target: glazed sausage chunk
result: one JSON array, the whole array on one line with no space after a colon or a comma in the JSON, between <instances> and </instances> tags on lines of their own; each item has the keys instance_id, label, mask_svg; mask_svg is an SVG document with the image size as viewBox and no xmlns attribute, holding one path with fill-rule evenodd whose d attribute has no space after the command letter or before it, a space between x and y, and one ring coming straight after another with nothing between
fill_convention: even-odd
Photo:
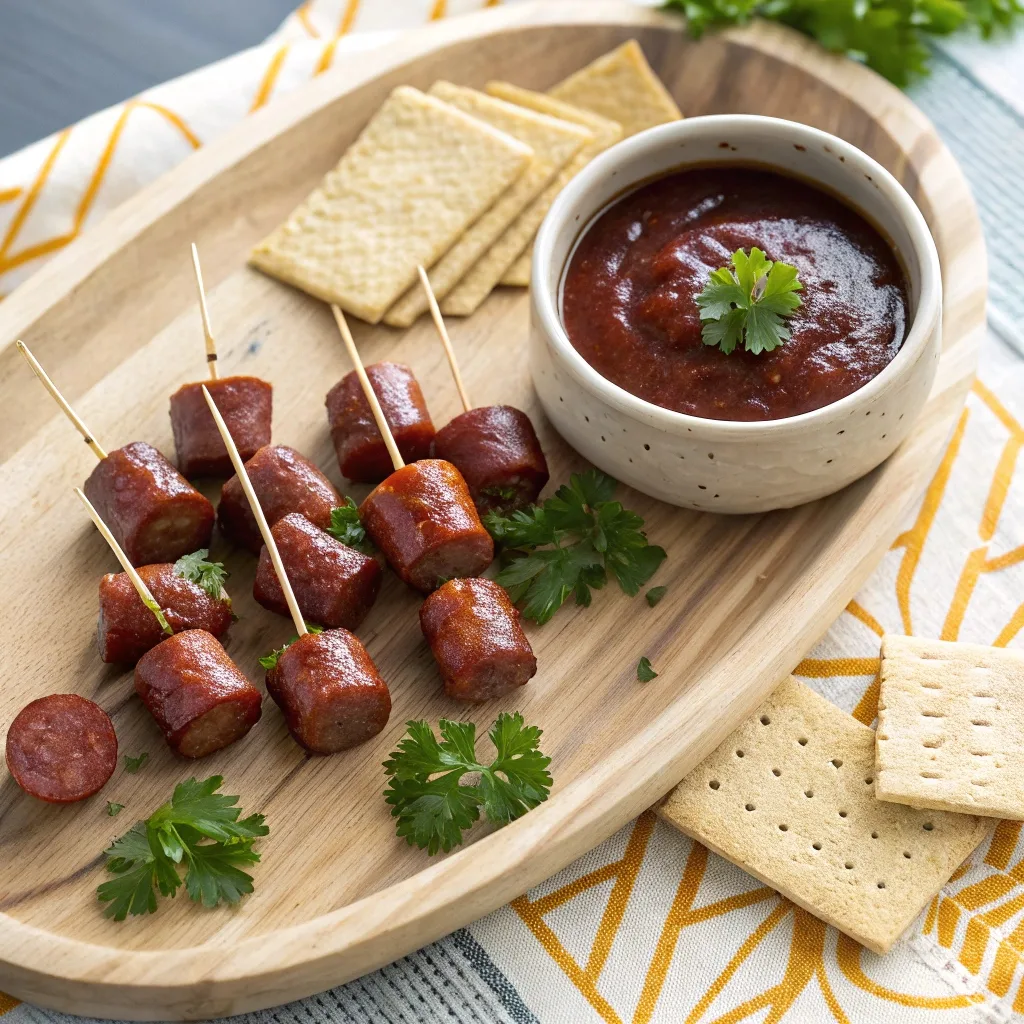
<instances>
[{"instance_id":1,"label":"glazed sausage chunk","mask_svg":"<svg viewBox=\"0 0 1024 1024\"><path fill-rule=\"evenodd\" d=\"M181 556L208 545L215 516L212 504L179 473L156 448L143 442L133 442L108 454L93 470L84 485L84 492L135 566L174 561Z\"/></svg>"},{"instance_id":2,"label":"glazed sausage chunk","mask_svg":"<svg viewBox=\"0 0 1024 1024\"><path fill-rule=\"evenodd\" d=\"M189 758L201 757L227 746L245 735L260 718L262 697L259 690L242 674L216 638L205 630L193 629L169 637L145 654L134 668L136 691L162 731L168 744L176 753Z\"/></svg>"},{"instance_id":3,"label":"glazed sausage chunk","mask_svg":"<svg viewBox=\"0 0 1024 1024\"><path fill-rule=\"evenodd\" d=\"M493 541L480 520L466 484L458 470L447 461L430 459L408 465L393 473L364 499L359 511L364 528L400 578L411 586L425 593L432 591L445 579L478 575L487 568L494 556Z\"/></svg>"},{"instance_id":4,"label":"glazed sausage chunk","mask_svg":"<svg viewBox=\"0 0 1024 1024\"><path fill-rule=\"evenodd\" d=\"M466 481L480 514L493 510L511 511L534 503L549 478L547 463L531 421L525 413L511 406L500 405L474 408L456 417L435 435L431 456L449 461L459 469Z\"/></svg>"},{"instance_id":5,"label":"glazed sausage chunk","mask_svg":"<svg viewBox=\"0 0 1024 1024\"><path fill-rule=\"evenodd\" d=\"M502 587L488 578L451 579L426 599L420 610L421 627L439 667L447 695L457 699L480 702L503 695L525 684L537 671L537 662L530 644L521 627L519 613Z\"/></svg>"},{"instance_id":6,"label":"glazed sausage chunk","mask_svg":"<svg viewBox=\"0 0 1024 1024\"><path fill-rule=\"evenodd\" d=\"M287 514L297 512L323 530L331 524L331 510L342 504L341 497L326 476L310 461L289 446L269 445L260 449L244 465L270 527ZM262 540L257 523L237 477L233 476L224 484L218 509L218 522L223 532L232 540L256 554L260 552Z\"/></svg>"},{"instance_id":7,"label":"glazed sausage chunk","mask_svg":"<svg viewBox=\"0 0 1024 1024\"><path fill-rule=\"evenodd\" d=\"M231 461L201 389L205 385L225 421L243 461L250 459L258 449L269 444L271 439L272 386L264 381L250 376L233 376L200 383L187 383L170 397L170 415L179 470L187 477L226 477L234 474Z\"/></svg>"},{"instance_id":8,"label":"glazed sausage chunk","mask_svg":"<svg viewBox=\"0 0 1024 1024\"><path fill-rule=\"evenodd\" d=\"M100 581L99 600L98 642L101 659L107 663L133 664L166 636L153 614L143 603L127 574L105 574ZM175 633L193 629L204 629L219 639L232 623L231 602L214 598L201 587L175 573L173 562L139 567L138 573L150 590Z\"/></svg>"},{"instance_id":9,"label":"glazed sausage chunk","mask_svg":"<svg viewBox=\"0 0 1024 1024\"><path fill-rule=\"evenodd\" d=\"M378 561L346 545L295 512L279 520L271 530L304 620L331 628L343 627L352 631L361 624L375 601L381 584L382 571ZM265 546L261 552L253 589L254 597L261 605L285 617L290 615L282 589L268 552Z\"/></svg>"},{"instance_id":10,"label":"glazed sausage chunk","mask_svg":"<svg viewBox=\"0 0 1024 1024\"><path fill-rule=\"evenodd\" d=\"M360 640L345 629L333 629L318 633L305 634L286 648L265 677L268 693L281 709L293 738L304 748L314 753L331 754L350 748L378 734L386 725L391 709L390 692Z\"/></svg>"},{"instance_id":11,"label":"glazed sausage chunk","mask_svg":"<svg viewBox=\"0 0 1024 1024\"><path fill-rule=\"evenodd\" d=\"M357 482L378 483L392 472L392 462L369 405L363 393L357 374L353 370L328 392L326 400L328 420L341 471L346 478ZM365 367L366 371L404 461L413 462L428 457L435 431L419 385L409 366L390 362L381 362Z\"/></svg>"},{"instance_id":12,"label":"glazed sausage chunk","mask_svg":"<svg viewBox=\"0 0 1024 1024\"><path fill-rule=\"evenodd\" d=\"M114 772L117 763L118 743L110 717L95 703L75 694L55 694L32 701L15 717L8 731L6 742L6 762L11 775L23 790L33 796L50 803L70 803L92 796L102 788Z\"/></svg>"}]
</instances>

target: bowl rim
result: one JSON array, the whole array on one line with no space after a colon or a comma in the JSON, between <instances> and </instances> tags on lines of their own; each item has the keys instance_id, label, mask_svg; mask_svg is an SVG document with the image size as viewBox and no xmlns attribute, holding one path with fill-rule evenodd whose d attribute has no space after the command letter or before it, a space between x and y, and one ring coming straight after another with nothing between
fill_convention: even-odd
<instances>
[{"instance_id":1,"label":"bowl rim","mask_svg":"<svg viewBox=\"0 0 1024 1024\"><path fill-rule=\"evenodd\" d=\"M935 243L921 210L896 178L888 170L862 150L839 137L800 122L754 114L711 114L682 119L647 129L611 147L588 164L557 196L537 233L531 275L532 308L560 361L584 388L618 410L675 433L703 430L740 440L747 435L757 438L811 429L870 401L916 365L929 343L941 313L941 270ZM568 259L599 213L606 208L588 210L583 207L585 192L602 178L621 168L630 159L674 146L690 135L756 128L786 133L786 140L833 150L845 171L868 175L906 229L921 269L918 303L900 351L876 376L843 398L810 411L778 419L748 421L707 418L671 410L638 397L600 374L572 345L559 312L565 265L559 266L555 289L548 288L556 238L576 217L583 226L577 230ZM618 198L645 182L673 173L671 168L656 174L624 179ZM805 180L835 195L837 190L809 173ZM779 166L779 173L793 175L793 171ZM689 164L684 158L675 167L684 168Z\"/></svg>"}]
</instances>

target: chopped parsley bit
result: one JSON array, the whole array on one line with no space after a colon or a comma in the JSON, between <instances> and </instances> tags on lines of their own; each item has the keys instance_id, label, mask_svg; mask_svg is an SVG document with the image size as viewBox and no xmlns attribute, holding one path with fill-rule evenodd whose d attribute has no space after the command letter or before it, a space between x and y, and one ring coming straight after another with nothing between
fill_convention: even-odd
<instances>
[{"instance_id":1,"label":"chopped parsley bit","mask_svg":"<svg viewBox=\"0 0 1024 1024\"><path fill-rule=\"evenodd\" d=\"M126 774L136 774L149 758L149 752L144 752L136 757L125 754L123 757L123 769Z\"/></svg>"},{"instance_id":2,"label":"chopped parsley bit","mask_svg":"<svg viewBox=\"0 0 1024 1024\"><path fill-rule=\"evenodd\" d=\"M278 649L272 650L269 654L264 656L259 659L259 663L264 669L269 670L276 667L278 660L285 650L298 640L299 636L296 634L288 641ZM305 623L309 633L319 634L323 632L323 627L309 623Z\"/></svg>"},{"instance_id":3,"label":"chopped parsley bit","mask_svg":"<svg viewBox=\"0 0 1024 1024\"><path fill-rule=\"evenodd\" d=\"M224 584L229 574L225 569L223 563L207 561L208 549L200 549L178 559L174 564L174 571L176 575L196 584L214 599L231 602L224 589Z\"/></svg>"},{"instance_id":4,"label":"chopped parsley bit","mask_svg":"<svg viewBox=\"0 0 1024 1024\"><path fill-rule=\"evenodd\" d=\"M333 508L331 512L331 524L326 530L343 543L359 550L366 554L373 554L374 546L368 537L359 517L357 505L351 497L345 497L345 505Z\"/></svg>"},{"instance_id":5,"label":"chopped parsley bit","mask_svg":"<svg viewBox=\"0 0 1024 1024\"><path fill-rule=\"evenodd\" d=\"M107 801L107 812L109 816L114 817L118 815L124 808L123 804Z\"/></svg>"},{"instance_id":6,"label":"chopped parsley bit","mask_svg":"<svg viewBox=\"0 0 1024 1024\"><path fill-rule=\"evenodd\" d=\"M644 656L639 661L636 672L638 681L643 682L649 682L658 676L658 672L654 671L648 658Z\"/></svg>"},{"instance_id":7,"label":"chopped parsley bit","mask_svg":"<svg viewBox=\"0 0 1024 1024\"><path fill-rule=\"evenodd\" d=\"M515 500L519 494L518 489L511 485L493 485L481 488L480 494L484 496L496 498L506 502L511 502Z\"/></svg>"},{"instance_id":8,"label":"chopped parsley bit","mask_svg":"<svg viewBox=\"0 0 1024 1024\"><path fill-rule=\"evenodd\" d=\"M649 606L653 608L660 602L667 592L667 586L658 586L652 588L645 593L645 598Z\"/></svg>"}]
</instances>

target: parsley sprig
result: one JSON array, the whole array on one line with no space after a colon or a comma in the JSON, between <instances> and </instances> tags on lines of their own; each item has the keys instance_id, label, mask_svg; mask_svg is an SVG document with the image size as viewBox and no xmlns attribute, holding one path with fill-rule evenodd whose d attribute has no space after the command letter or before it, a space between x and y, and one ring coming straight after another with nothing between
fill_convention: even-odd
<instances>
[{"instance_id":1,"label":"parsley sprig","mask_svg":"<svg viewBox=\"0 0 1024 1024\"><path fill-rule=\"evenodd\" d=\"M224 589L224 584L229 574L222 563L207 561L208 549L200 549L192 553L182 556L174 564L174 571L176 575L196 584L214 599L231 602Z\"/></svg>"},{"instance_id":2,"label":"parsley sprig","mask_svg":"<svg viewBox=\"0 0 1024 1024\"><path fill-rule=\"evenodd\" d=\"M741 341L748 352L758 354L777 348L792 336L785 321L802 303L797 293L803 289L796 268L786 263L769 261L762 250L754 246L748 256L742 249L736 251L731 258L732 267L723 267L711 273L707 285L695 298L702 322L702 338L705 345L719 347L723 353L730 354Z\"/></svg>"},{"instance_id":3,"label":"parsley sprig","mask_svg":"<svg viewBox=\"0 0 1024 1024\"><path fill-rule=\"evenodd\" d=\"M279 648L273 650L268 654L259 658L259 664L268 671L276 667L278 660L289 647L300 638L297 634L290 637L292 638ZM323 627L310 623L306 623L306 627L309 633L318 634L323 633Z\"/></svg>"},{"instance_id":4,"label":"parsley sprig","mask_svg":"<svg viewBox=\"0 0 1024 1024\"><path fill-rule=\"evenodd\" d=\"M491 512L483 520L497 543L502 546L505 564L496 577L526 618L541 624L548 621L571 594L581 607L591 604L591 590L603 588L610 574L626 594L635 596L667 556L663 548L650 544L642 530L644 519L613 500L617 481L592 468L581 474L573 474L568 485L564 485L540 507L535 505L507 516Z\"/></svg>"},{"instance_id":5,"label":"parsley sprig","mask_svg":"<svg viewBox=\"0 0 1024 1024\"><path fill-rule=\"evenodd\" d=\"M386 774L391 777L384 797L397 821L397 834L432 855L463 843L463 833L479 819L481 807L487 819L498 826L509 823L547 799L553 781L547 769L551 759L538 750L541 729L525 725L521 714L502 713L487 732L497 754L491 764L483 764L476 758L476 727L472 722L439 721L440 743L427 721L408 721L408 732L384 764ZM465 776L477 774L477 782L465 782Z\"/></svg>"},{"instance_id":6,"label":"parsley sprig","mask_svg":"<svg viewBox=\"0 0 1024 1024\"><path fill-rule=\"evenodd\" d=\"M367 554L374 554L374 546L368 537L359 517L357 505L351 497L345 497L345 505L333 508L331 512L331 523L326 530L343 543Z\"/></svg>"},{"instance_id":7,"label":"parsley sprig","mask_svg":"<svg viewBox=\"0 0 1024 1024\"><path fill-rule=\"evenodd\" d=\"M253 889L253 878L241 868L258 862L261 856L252 849L255 839L270 833L260 813L241 818L237 797L218 793L223 781L221 776L213 776L200 783L194 777L176 786L170 801L158 809L147 821L140 821L106 850L107 868L115 877L97 887L98 900L107 904L103 914L119 922L129 915L152 913L157 910L157 894L172 898L183 884L190 899L211 908L223 901L233 905ZM186 869L184 884L179 871L182 865Z\"/></svg>"}]
</instances>

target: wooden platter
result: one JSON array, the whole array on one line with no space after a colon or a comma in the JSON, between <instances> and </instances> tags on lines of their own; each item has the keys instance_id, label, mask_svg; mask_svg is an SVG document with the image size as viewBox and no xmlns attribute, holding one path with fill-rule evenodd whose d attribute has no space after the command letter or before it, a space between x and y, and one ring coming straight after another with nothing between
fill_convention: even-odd
<instances>
[{"instance_id":1,"label":"wooden platter","mask_svg":"<svg viewBox=\"0 0 1024 1024\"><path fill-rule=\"evenodd\" d=\"M960 170L925 118L903 95L861 67L827 56L795 34L766 25L690 41L676 19L618 2L569 0L513 5L435 26L319 78L186 161L56 258L0 307L0 598L0 733L26 701L49 692L75 691L99 701L114 717L124 753L152 753L138 775L116 774L101 797L62 809L35 803L0 768L0 988L43 1006L101 1017L200 1020L278 1004L356 977L486 913L555 872L663 795L792 669L862 584L926 484L966 397L984 330L986 258L973 203ZM655 581L669 589L656 609L606 589L588 610L564 609L547 625L530 631L542 668L522 694L475 709L445 701L417 624L417 597L391 579L360 634L392 687L395 709L386 732L358 749L329 758L303 757L272 704L248 739L195 765L172 757L133 694L130 674L101 665L93 641L97 580L114 562L70 491L91 469L92 458L8 343L23 336L108 447L143 438L170 453L168 394L204 370L188 243L200 245L224 372L254 372L275 385L274 438L311 456L340 484L321 403L328 387L350 368L326 307L244 267L247 249L285 215L335 161L391 88L402 82L425 88L442 76L474 87L498 77L541 90L629 37L636 37L686 113L754 112L798 119L839 134L869 152L903 181L933 228L945 274L945 349L934 393L911 438L879 471L830 499L781 514L729 518L684 512L632 493L624 496L670 555ZM524 819L435 861L397 840L382 797L381 763L412 718L470 717L485 728L500 710L517 708L542 728L556 782L552 798ZM175 781L221 772L246 809L265 812L270 827L253 894L235 910L205 911L180 898L150 917L115 924L104 919L94 897L105 843L168 798ZM478 403L511 402L531 412L558 481L580 463L539 415L524 362L528 298L506 290L451 330L469 387ZM438 424L459 410L442 351L425 319L407 333L361 325L355 334L366 361L393 356L414 366ZM214 554L227 562L238 613L227 648L249 677L263 681L256 657L290 637L292 624L259 609L250 598L254 560L215 539ZM639 656L648 655L661 675L646 686L635 681ZM116 823L106 816L106 798L127 805Z\"/></svg>"}]
</instances>

